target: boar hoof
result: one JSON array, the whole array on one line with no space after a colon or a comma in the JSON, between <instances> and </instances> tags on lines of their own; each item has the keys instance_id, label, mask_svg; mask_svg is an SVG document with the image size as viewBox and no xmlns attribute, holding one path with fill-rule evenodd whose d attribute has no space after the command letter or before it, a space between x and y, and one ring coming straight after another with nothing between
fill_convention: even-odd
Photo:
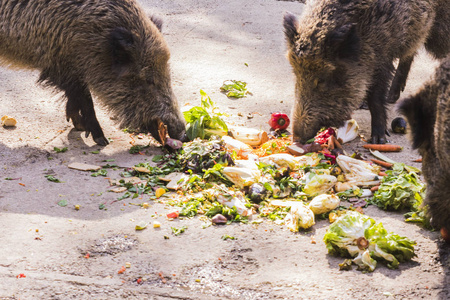
<instances>
[{"instance_id":1,"label":"boar hoof","mask_svg":"<svg viewBox=\"0 0 450 300\"><path fill-rule=\"evenodd\" d=\"M374 135L376 136L372 136L371 141L372 144L384 144L386 143L386 139L387 138L378 136Z\"/></svg>"},{"instance_id":2,"label":"boar hoof","mask_svg":"<svg viewBox=\"0 0 450 300\"><path fill-rule=\"evenodd\" d=\"M100 146L105 146L109 144L109 141L103 136L101 137L94 138L94 140L96 143L97 144Z\"/></svg>"},{"instance_id":3,"label":"boar hoof","mask_svg":"<svg viewBox=\"0 0 450 300\"><path fill-rule=\"evenodd\" d=\"M93 132L92 137L93 135L93 140L100 146L105 146L109 144L109 141L104 137L103 133L99 134L94 134ZM90 131L86 131L85 133L85 137L88 138L91 132Z\"/></svg>"}]
</instances>

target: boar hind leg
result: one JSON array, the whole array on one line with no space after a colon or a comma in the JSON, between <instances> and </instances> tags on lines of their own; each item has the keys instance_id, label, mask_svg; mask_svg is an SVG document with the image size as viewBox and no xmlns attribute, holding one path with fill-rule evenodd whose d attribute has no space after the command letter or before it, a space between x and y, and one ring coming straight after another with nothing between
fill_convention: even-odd
<instances>
[{"instance_id":1,"label":"boar hind leg","mask_svg":"<svg viewBox=\"0 0 450 300\"><path fill-rule=\"evenodd\" d=\"M388 89L388 85L392 78L393 67L391 63L383 64L382 67L375 71L373 78L372 85L368 91L367 97L367 101L371 115L371 122L372 132L371 143L376 144L382 144L386 143L386 123L387 115L385 106Z\"/></svg>"},{"instance_id":2,"label":"boar hind leg","mask_svg":"<svg viewBox=\"0 0 450 300\"><path fill-rule=\"evenodd\" d=\"M388 103L394 103L399 99L401 91L402 93L406 85L407 78L410 70L410 68L414 58L413 56L404 59L400 59L395 75L390 88L387 100Z\"/></svg>"},{"instance_id":3,"label":"boar hind leg","mask_svg":"<svg viewBox=\"0 0 450 300\"><path fill-rule=\"evenodd\" d=\"M98 145L104 146L110 143L108 141L104 136L103 132L96 117L92 97L87 87L81 84L72 84L69 86L61 86L60 88L64 90L67 98L66 113L67 119L72 119L74 126L77 130L86 131L86 136L87 138L91 132L94 140Z\"/></svg>"}]
</instances>

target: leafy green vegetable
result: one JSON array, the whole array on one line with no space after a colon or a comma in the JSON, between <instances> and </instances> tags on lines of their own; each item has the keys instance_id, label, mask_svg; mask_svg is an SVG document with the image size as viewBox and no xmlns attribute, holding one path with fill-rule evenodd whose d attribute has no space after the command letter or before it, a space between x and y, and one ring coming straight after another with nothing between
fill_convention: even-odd
<instances>
[{"instance_id":1,"label":"leafy green vegetable","mask_svg":"<svg viewBox=\"0 0 450 300\"><path fill-rule=\"evenodd\" d=\"M171 227L172 231L172 233L176 236L180 235L180 234L184 233L187 228L187 226L182 226L181 228Z\"/></svg>"},{"instance_id":2,"label":"leafy green vegetable","mask_svg":"<svg viewBox=\"0 0 450 300\"><path fill-rule=\"evenodd\" d=\"M198 214L198 210L201 205L201 202L198 200L191 200L193 201L189 201L184 204L180 213L181 216L192 217Z\"/></svg>"},{"instance_id":3,"label":"leafy green vegetable","mask_svg":"<svg viewBox=\"0 0 450 300\"><path fill-rule=\"evenodd\" d=\"M68 206L66 205L68 204L67 200L63 199L64 200L60 200L57 204L62 207Z\"/></svg>"},{"instance_id":4,"label":"leafy green vegetable","mask_svg":"<svg viewBox=\"0 0 450 300\"><path fill-rule=\"evenodd\" d=\"M186 133L189 139L193 140L198 137L204 139L214 134L226 135L228 131L228 127L221 117L227 115L218 111L217 113L218 108L214 106L214 102L210 98L203 90L200 90L201 98L201 106L196 106L187 111L183 113L185 119L187 123ZM212 130L212 132L208 132L208 130Z\"/></svg>"},{"instance_id":5,"label":"leafy green vegetable","mask_svg":"<svg viewBox=\"0 0 450 300\"><path fill-rule=\"evenodd\" d=\"M420 180L417 174L413 172L407 172L401 164L395 164L392 171L387 171L387 176L384 176L378 190L375 193L371 202L379 207L383 209L398 210L405 208L409 209L418 207L417 202L421 203L423 198L424 198L425 186Z\"/></svg>"},{"instance_id":6,"label":"leafy green vegetable","mask_svg":"<svg viewBox=\"0 0 450 300\"><path fill-rule=\"evenodd\" d=\"M227 239L235 240L236 238L227 234L226 234L221 237L223 241L224 240L229 240Z\"/></svg>"},{"instance_id":7,"label":"leafy green vegetable","mask_svg":"<svg viewBox=\"0 0 450 300\"><path fill-rule=\"evenodd\" d=\"M226 150L222 140L213 139L210 141L204 141L196 139L184 145L180 157L179 155L180 165L186 170L190 170L196 173L202 173L218 164L225 166L235 164ZM219 176L218 173L213 173L218 170L213 169L208 174L208 176Z\"/></svg>"},{"instance_id":8,"label":"leafy green vegetable","mask_svg":"<svg viewBox=\"0 0 450 300\"><path fill-rule=\"evenodd\" d=\"M45 179L46 178L48 179L46 180L57 183L61 183L61 181L57 178L52 175L45 175Z\"/></svg>"},{"instance_id":9,"label":"leafy green vegetable","mask_svg":"<svg viewBox=\"0 0 450 300\"><path fill-rule=\"evenodd\" d=\"M68 147L61 148L55 147L54 146L53 150L58 153L63 153L67 151L68 149Z\"/></svg>"},{"instance_id":10,"label":"leafy green vegetable","mask_svg":"<svg viewBox=\"0 0 450 300\"><path fill-rule=\"evenodd\" d=\"M386 262L389 268L397 268L400 262L408 261L415 256L414 249L415 242L406 238L393 233L388 233L381 223L377 223L371 218L355 211L349 211L339 218L331 225L324 236L324 241L329 253L345 257L354 257L353 262L359 266L359 268L365 271L373 271L377 265L377 260Z\"/></svg>"},{"instance_id":11,"label":"leafy green vegetable","mask_svg":"<svg viewBox=\"0 0 450 300\"><path fill-rule=\"evenodd\" d=\"M248 92L246 87L247 83L242 81L232 80L228 80L223 83L223 84L220 89L221 91L226 93L227 97L240 98L245 97Z\"/></svg>"},{"instance_id":12,"label":"leafy green vegetable","mask_svg":"<svg viewBox=\"0 0 450 300\"><path fill-rule=\"evenodd\" d=\"M104 176L106 177L108 172L107 171L106 169L101 169L95 172L94 170L91 175L93 177Z\"/></svg>"}]
</instances>

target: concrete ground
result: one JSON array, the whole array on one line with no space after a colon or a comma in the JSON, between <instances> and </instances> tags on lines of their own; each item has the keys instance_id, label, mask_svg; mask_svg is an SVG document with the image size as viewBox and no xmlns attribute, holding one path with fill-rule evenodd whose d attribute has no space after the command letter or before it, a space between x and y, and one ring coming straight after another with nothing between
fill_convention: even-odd
<instances>
[{"instance_id":1,"label":"concrete ground","mask_svg":"<svg viewBox=\"0 0 450 300\"><path fill-rule=\"evenodd\" d=\"M0 128L0 299L332 299L446 299L450 298L449 281L449 255L438 234L404 222L402 213L384 212L370 205L364 212L384 224L386 229L415 240L417 257L393 271L380 264L373 273L364 274L359 271L339 271L340 258L329 256L322 240L329 223L325 220L318 221L311 231L294 234L283 227L267 223L258 225L240 224L202 228L201 218L167 221L164 215L171 209L144 197L114 202L119 195L108 192L109 182L103 177L91 177L89 173L68 169L68 164L72 162L103 164L102 160L113 159L119 167L130 167L140 162L152 160L150 155L161 153L160 148L150 147L146 155L129 155L131 136L117 128L110 116L97 104L96 111L105 134L113 142L105 148L97 146L65 120L64 105L58 101L59 95L35 85L39 73L0 68L0 115L12 115L19 121L15 129ZM298 2L267 0L216 0L140 1L147 12L162 17L164 21L164 35L170 47L173 88L181 107L200 104L199 90L203 89L223 112L230 114L229 123L268 130L267 120L272 112L279 111L289 113L294 100L294 77L285 56L286 49L282 25L282 15L288 11L299 15L305 6ZM413 93L430 77L437 63L421 50L414 63L404 96ZM229 99L218 89L228 78L246 81L253 95L237 100ZM420 167L414 160L420 156L410 146L406 136L392 134L391 142L405 146L402 152L389 155L392 159ZM353 114L366 138L370 133L370 117L368 111L359 110ZM161 229L134 230L138 221L161 221ZM345 146L348 152L358 151L366 155L360 140ZM188 226L188 230L178 237L172 236L170 226ZM57 183L49 182L44 175L53 175L63 182ZM130 203L150 202L150 208L144 209ZM110 170L107 177L118 178L121 170ZM55 153L53 147L69 147L66 153ZM131 264L122 275L117 273L127 262ZM390 107L389 123L396 115L394 107ZM221 240L224 234L235 236L236 240ZM135 142L144 145L148 143L148 136ZM69 205L62 207L57 203L65 199ZM99 210L99 204L104 204L108 210ZM137 278L143 278L143 284L137 284ZM73 205L80 205L80 210L75 210ZM16 278L23 273L26 278ZM84 258L89 251L91 258Z\"/></svg>"}]
</instances>

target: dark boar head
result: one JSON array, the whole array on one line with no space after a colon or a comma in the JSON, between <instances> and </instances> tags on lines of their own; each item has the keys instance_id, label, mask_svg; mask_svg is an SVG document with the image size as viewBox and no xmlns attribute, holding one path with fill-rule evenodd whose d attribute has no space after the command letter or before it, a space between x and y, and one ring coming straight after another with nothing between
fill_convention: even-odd
<instances>
[{"instance_id":1,"label":"dark boar head","mask_svg":"<svg viewBox=\"0 0 450 300\"><path fill-rule=\"evenodd\" d=\"M154 138L161 142L158 132L158 118L167 126L170 137L185 141L187 138L185 132L185 120L179 109L177 100L172 90L169 63L170 51L160 31L161 21L144 17L141 24L130 26L131 29L120 27L112 29L107 38L107 51L104 66L93 66L94 71L90 82L98 82L92 88L94 93L98 95L107 108L116 116L122 128L129 128L151 133Z\"/></svg>"},{"instance_id":2,"label":"dark boar head","mask_svg":"<svg viewBox=\"0 0 450 300\"><path fill-rule=\"evenodd\" d=\"M307 12L300 23L294 14L287 13L284 17L284 26L288 49L287 55L296 77L294 106L292 112L294 141L304 143L311 138L323 127L333 126L338 127L342 126L346 120L350 119L352 111L356 109L363 100L368 79L368 74L361 73L361 67L359 63L361 49L359 36L355 24L349 23L336 24L336 20L331 20L323 16L316 16L311 12Z\"/></svg>"}]
</instances>

